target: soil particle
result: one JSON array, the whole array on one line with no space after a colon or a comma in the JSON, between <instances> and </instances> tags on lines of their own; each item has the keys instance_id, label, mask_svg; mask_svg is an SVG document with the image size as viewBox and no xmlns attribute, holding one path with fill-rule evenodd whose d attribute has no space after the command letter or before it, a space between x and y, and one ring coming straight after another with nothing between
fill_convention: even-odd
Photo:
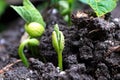
<instances>
[{"instance_id":1,"label":"soil particle","mask_svg":"<svg viewBox=\"0 0 120 80\"><path fill-rule=\"evenodd\" d=\"M86 70L85 64L79 64L75 65L72 65L70 69L68 70L66 70L66 75L68 76L69 80L95 80L89 75L87 75L85 74Z\"/></svg>"},{"instance_id":2,"label":"soil particle","mask_svg":"<svg viewBox=\"0 0 120 80\"><path fill-rule=\"evenodd\" d=\"M63 64L65 64L64 67L64 69L70 68L73 64L78 64L77 57L76 55L66 55L64 58Z\"/></svg>"},{"instance_id":3,"label":"soil particle","mask_svg":"<svg viewBox=\"0 0 120 80\"><path fill-rule=\"evenodd\" d=\"M97 68L95 72L95 76L99 79L103 79L101 78L109 80L110 78L110 76L108 68L104 63L99 63L97 66Z\"/></svg>"},{"instance_id":4,"label":"soil particle","mask_svg":"<svg viewBox=\"0 0 120 80\"><path fill-rule=\"evenodd\" d=\"M120 56L119 58L120 54L118 53L113 53L115 52L111 53L111 55L104 60L108 61L106 62L112 65L110 66L119 66L120 60Z\"/></svg>"},{"instance_id":5,"label":"soil particle","mask_svg":"<svg viewBox=\"0 0 120 80\"><path fill-rule=\"evenodd\" d=\"M108 44L104 42L95 42L94 45L95 47L93 51L94 59L96 62L103 61L104 60L104 56L105 56L108 48Z\"/></svg>"},{"instance_id":6,"label":"soil particle","mask_svg":"<svg viewBox=\"0 0 120 80\"><path fill-rule=\"evenodd\" d=\"M90 47L88 46L82 46L84 47L80 48L79 49L80 54L79 52L79 58L83 60L88 60L93 58L93 55Z\"/></svg>"},{"instance_id":7,"label":"soil particle","mask_svg":"<svg viewBox=\"0 0 120 80\"><path fill-rule=\"evenodd\" d=\"M119 41L120 41L120 30L119 30L115 32L115 39Z\"/></svg>"}]
</instances>

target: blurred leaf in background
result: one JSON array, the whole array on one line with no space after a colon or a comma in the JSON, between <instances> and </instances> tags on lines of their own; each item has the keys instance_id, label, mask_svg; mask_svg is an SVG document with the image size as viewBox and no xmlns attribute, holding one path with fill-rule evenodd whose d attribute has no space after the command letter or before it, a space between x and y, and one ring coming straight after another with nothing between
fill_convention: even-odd
<instances>
[{"instance_id":1,"label":"blurred leaf in background","mask_svg":"<svg viewBox=\"0 0 120 80\"><path fill-rule=\"evenodd\" d=\"M1 16L4 12L7 6L7 4L5 0L0 0L0 18Z\"/></svg>"},{"instance_id":2,"label":"blurred leaf in background","mask_svg":"<svg viewBox=\"0 0 120 80\"><path fill-rule=\"evenodd\" d=\"M1 24L0 25L0 33L6 28L5 25Z\"/></svg>"},{"instance_id":3,"label":"blurred leaf in background","mask_svg":"<svg viewBox=\"0 0 120 80\"><path fill-rule=\"evenodd\" d=\"M84 3L89 5L94 11L98 17L105 15L105 14L110 12L115 8L117 4L117 0L78 0ZM107 4L106 5L106 3L107 3Z\"/></svg>"},{"instance_id":4,"label":"blurred leaf in background","mask_svg":"<svg viewBox=\"0 0 120 80\"><path fill-rule=\"evenodd\" d=\"M4 12L7 6L7 4L5 0L0 0L0 19L3 13L4 15ZM0 33L3 29L4 31L5 26L1 23L0 24Z\"/></svg>"}]
</instances>

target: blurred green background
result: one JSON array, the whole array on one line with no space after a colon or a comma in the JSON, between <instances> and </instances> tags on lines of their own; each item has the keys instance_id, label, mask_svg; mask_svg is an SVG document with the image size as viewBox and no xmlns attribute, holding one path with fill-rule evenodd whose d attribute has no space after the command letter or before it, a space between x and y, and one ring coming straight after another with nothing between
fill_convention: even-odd
<instances>
[{"instance_id":1,"label":"blurred green background","mask_svg":"<svg viewBox=\"0 0 120 80\"><path fill-rule=\"evenodd\" d=\"M9 5L21 5L22 4L22 0L0 0L0 32L7 28L7 25L19 17L20 17L12 8L11 9ZM33 2L36 7L37 5L37 8L41 9L42 8L46 5L44 4L43 6L43 3L47 3L51 0L31 0L32 2L32 4ZM114 17L118 17L119 19L120 15L120 11L119 13L120 5L120 1L119 1L117 6L116 9L112 11L112 16ZM80 6L81 8L81 5L83 9L86 9L86 6L87 6L88 9L88 6L87 5L83 5L83 4L80 3L79 7Z\"/></svg>"}]
</instances>

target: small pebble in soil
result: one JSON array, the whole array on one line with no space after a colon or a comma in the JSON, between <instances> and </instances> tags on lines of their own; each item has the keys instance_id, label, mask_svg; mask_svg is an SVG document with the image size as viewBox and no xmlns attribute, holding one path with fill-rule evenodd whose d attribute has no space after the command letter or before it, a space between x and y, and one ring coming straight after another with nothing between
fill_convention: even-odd
<instances>
[{"instance_id":1,"label":"small pebble in soil","mask_svg":"<svg viewBox=\"0 0 120 80\"><path fill-rule=\"evenodd\" d=\"M3 38L1 39L0 40L0 44L5 44L6 40Z\"/></svg>"},{"instance_id":2,"label":"small pebble in soil","mask_svg":"<svg viewBox=\"0 0 120 80\"><path fill-rule=\"evenodd\" d=\"M61 75L65 75L67 73L65 71L61 71L60 74Z\"/></svg>"}]
</instances>

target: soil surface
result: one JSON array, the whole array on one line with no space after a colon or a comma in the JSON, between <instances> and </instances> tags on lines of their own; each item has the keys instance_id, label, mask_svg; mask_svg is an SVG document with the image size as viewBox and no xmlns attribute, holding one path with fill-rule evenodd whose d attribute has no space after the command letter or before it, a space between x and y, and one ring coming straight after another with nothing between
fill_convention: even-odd
<instances>
[{"instance_id":1,"label":"soil surface","mask_svg":"<svg viewBox=\"0 0 120 80\"><path fill-rule=\"evenodd\" d=\"M118 18L111 18L110 15L106 15L104 18L100 18L94 17L86 12L77 12L72 15L72 19L73 25L69 27L66 22L65 23L61 16L55 9L50 9L46 11L45 10L44 18L47 24L45 33L43 35L40 40L40 44L38 50L40 55L39 57L35 57L31 56L31 51L26 47L24 50L25 54L29 60L30 64L30 68L26 68L19 59L18 52L17 52L20 42L20 40L24 33L24 27L23 27L25 22L23 20L19 19L11 24L9 28L0 34L0 80L120 80L120 19ZM58 67L57 66L57 55L53 47L52 46L51 36L53 29L54 24L55 24L58 23L60 29L63 33L65 37L65 47L63 53L63 71L60 71ZM82 16L80 15L83 14Z\"/></svg>"}]
</instances>

